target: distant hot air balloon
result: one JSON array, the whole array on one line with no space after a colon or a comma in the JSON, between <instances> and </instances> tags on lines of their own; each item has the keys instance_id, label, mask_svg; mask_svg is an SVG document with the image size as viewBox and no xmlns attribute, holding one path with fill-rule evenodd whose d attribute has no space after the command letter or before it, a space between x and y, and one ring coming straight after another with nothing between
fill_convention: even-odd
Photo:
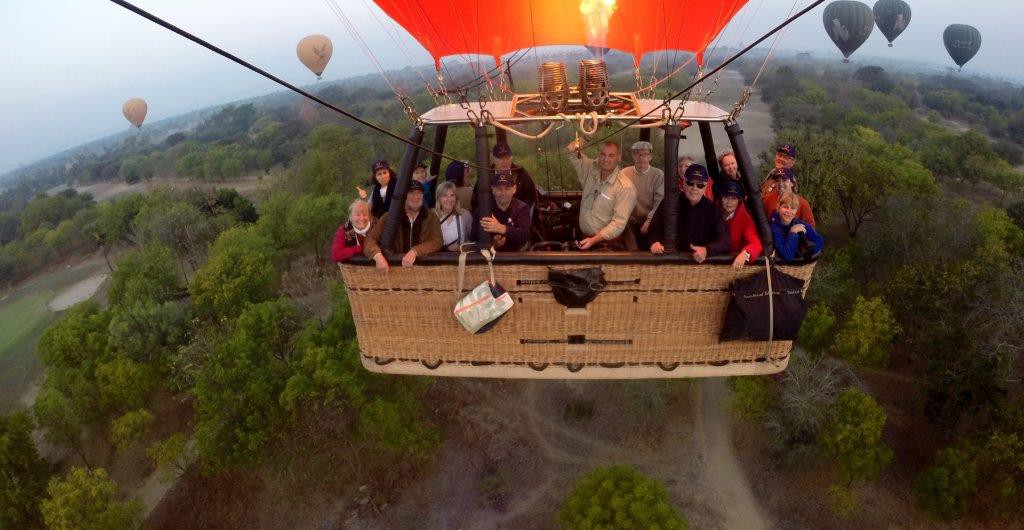
<instances>
[{"instance_id":1,"label":"distant hot air balloon","mask_svg":"<svg viewBox=\"0 0 1024 530\"><path fill-rule=\"evenodd\" d=\"M314 34L301 39L298 44L296 50L297 55L300 61L316 75L319 79L331 58L333 50L333 46L331 40L326 36L318 34Z\"/></svg>"},{"instance_id":2,"label":"distant hot air balloon","mask_svg":"<svg viewBox=\"0 0 1024 530\"><path fill-rule=\"evenodd\" d=\"M122 111L124 116L130 123L136 127L140 127L145 119L148 109L147 103L141 98L131 98L123 104Z\"/></svg>"},{"instance_id":3,"label":"distant hot air balloon","mask_svg":"<svg viewBox=\"0 0 1024 530\"><path fill-rule=\"evenodd\" d=\"M910 22L911 18L911 8L904 0L878 0L873 7L873 13L875 22L879 29L887 38L889 47L893 46L892 42L904 31Z\"/></svg>"},{"instance_id":4,"label":"distant hot air balloon","mask_svg":"<svg viewBox=\"0 0 1024 530\"><path fill-rule=\"evenodd\" d=\"M980 32L975 28L971 26L962 24L953 24L946 28L943 35L944 44L949 54L962 71L962 68L967 62L976 55L980 48L982 38Z\"/></svg>"},{"instance_id":5,"label":"distant hot air balloon","mask_svg":"<svg viewBox=\"0 0 1024 530\"><path fill-rule=\"evenodd\" d=\"M861 2L850 0L839 0L828 5L824 11L823 20L825 29L831 39L844 55L844 62L849 62L849 56L864 43L872 31L874 24L871 8Z\"/></svg>"}]
</instances>

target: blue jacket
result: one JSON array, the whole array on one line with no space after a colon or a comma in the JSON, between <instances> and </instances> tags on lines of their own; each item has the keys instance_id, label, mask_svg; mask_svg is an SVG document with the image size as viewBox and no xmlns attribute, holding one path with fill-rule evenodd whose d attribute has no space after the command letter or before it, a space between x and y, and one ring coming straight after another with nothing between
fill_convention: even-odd
<instances>
[{"instance_id":1,"label":"blue jacket","mask_svg":"<svg viewBox=\"0 0 1024 530\"><path fill-rule=\"evenodd\" d=\"M810 225L799 218L794 218L790 224L784 224L777 211L771 214L770 221L770 226L776 251L783 260L790 261L805 257L798 254L800 239L799 235L789 232L794 223L802 225L806 228L806 236L808 241L813 247L813 254L818 254L824 247L824 238Z\"/></svg>"}]
</instances>

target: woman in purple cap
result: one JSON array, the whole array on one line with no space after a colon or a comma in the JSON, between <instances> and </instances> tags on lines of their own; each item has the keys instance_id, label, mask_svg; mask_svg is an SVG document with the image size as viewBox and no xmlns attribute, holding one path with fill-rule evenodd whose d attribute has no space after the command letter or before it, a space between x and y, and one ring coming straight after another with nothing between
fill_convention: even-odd
<instances>
[{"instance_id":1,"label":"woman in purple cap","mask_svg":"<svg viewBox=\"0 0 1024 530\"><path fill-rule=\"evenodd\" d=\"M719 196L720 210L730 236L730 251L737 254L733 262L733 267L738 270L742 269L746 263L760 256L763 250L754 222L742 202L744 192L739 182L732 180L724 179Z\"/></svg>"}]
</instances>

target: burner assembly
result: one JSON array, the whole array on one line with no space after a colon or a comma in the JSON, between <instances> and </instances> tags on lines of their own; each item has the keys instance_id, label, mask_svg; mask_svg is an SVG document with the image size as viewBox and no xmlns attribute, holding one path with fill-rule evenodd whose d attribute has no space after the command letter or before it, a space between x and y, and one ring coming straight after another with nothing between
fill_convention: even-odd
<instances>
[{"instance_id":1,"label":"burner assembly","mask_svg":"<svg viewBox=\"0 0 1024 530\"><path fill-rule=\"evenodd\" d=\"M611 93L607 65L603 60L589 59L579 61L578 84L573 85L569 82L566 64L561 62L545 62L538 67L538 94L517 94L513 99L512 116L522 117L570 115L591 113L604 114L627 115L635 114L637 103L634 93Z\"/></svg>"}]
</instances>

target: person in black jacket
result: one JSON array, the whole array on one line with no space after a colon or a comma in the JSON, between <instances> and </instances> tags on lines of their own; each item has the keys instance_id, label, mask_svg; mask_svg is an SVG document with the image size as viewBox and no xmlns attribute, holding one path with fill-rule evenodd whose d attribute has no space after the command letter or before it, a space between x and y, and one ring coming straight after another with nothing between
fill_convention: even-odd
<instances>
[{"instance_id":1,"label":"person in black jacket","mask_svg":"<svg viewBox=\"0 0 1024 530\"><path fill-rule=\"evenodd\" d=\"M702 263L708 256L730 253L730 238L726 224L719 210L705 195L705 189L709 182L709 176L706 168L699 164L691 164L677 181L681 191L678 219L676 248L681 251L691 250L695 262ZM657 236L649 249L655 254L665 253L665 248L662 242L664 231L661 215L657 215L658 223Z\"/></svg>"},{"instance_id":2,"label":"person in black jacket","mask_svg":"<svg viewBox=\"0 0 1024 530\"><path fill-rule=\"evenodd\" d=\"M371 183L373 187L369 200L371 207L371 213L373 217L378 218L382 217L389 210L394 189L394 173L386 160L376 160L371 167ZM361 192L361 198L366 199Z\"/></svg>"},{"instance_id":3,"label":"person in black jacket","mask_svg":"<svg viewBox=\"0 0 1024 530\"><path fill-rule=\"evenodd\" d=\"M498 251L514 252L522 250L528 242L530 227L530 206L515 197L517 186L514 174L510 171L497 171L492 178L491 188L493 196L491 204L492 215L481 219L474 217L471 239L476 240L481 230L493 234L493 247Z\"/></svg>"},{"instance_id":4,"label":"person in black jacket","mask_svg":"<svg viewBox=\"0 0 1024 530\"><path fill-rule=\"evenodd\" d=\"M492 150L493 160L492 168L496 172L511 171L515 178L516 188L515 198L525 203L532 208L536 206L539 197L537 186L526 169L513 163L512 152L508 144L499 142L495 144ZM475 213L478 189L474 187L472 198L472 208Z\"/></svg>"}]
</instances>

